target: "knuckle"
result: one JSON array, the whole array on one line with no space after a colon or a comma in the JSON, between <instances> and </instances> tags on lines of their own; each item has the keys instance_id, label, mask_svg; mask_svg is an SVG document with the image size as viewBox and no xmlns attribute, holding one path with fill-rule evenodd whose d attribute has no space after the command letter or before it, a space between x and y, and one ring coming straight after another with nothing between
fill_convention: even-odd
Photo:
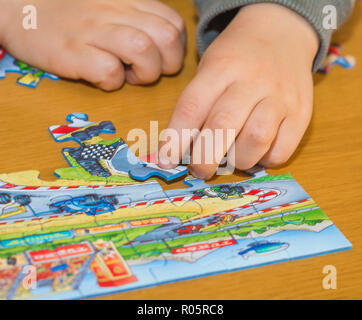
<instances>
[{"instance_id":1,"label":"knuckle","mask_svg":"<svg viewBox=\"0 0 362 320\"><path fill-rule=\"evenodd\" d=\"M299 116L302 121L309 122L312 116L312 111L313 107L312 103L305 102L307 103L301 102L303 103L299 104L298 111L299 109Z\"/></svg>"},{"instance_id":2,"label":"knuckle","mask_svg":"<svg viewBox=\"0 0 362 320\"><path fill-rule=\"evenodd\" d=\"M285 105L288 106L292 106L297 105L299 104L298 97L295 91L296 90L294 90L290 88L286 88L280 87L275 90L275 92L283 92L283 100ZM277 91L278 90L280 91Z\"/></svg>"},{"instance_id":3,"label":"knuckle","mask_svg":"<svg viewBox=\"0 0 362 320\"><path fill-rule=\"evenodd\" d=\"M150 83L154 82L158 80L161 74L159 71L154 71L156 72L153 72L147 75L142 77L142 82L146 84L146 83Z\"/></svg>"},{"instance_id":4,"label":"knuckle","mask_svg":"<svg viewBox=\"0 0 362 320\"><path fill-rule=\"evenodd\" d=\"M142 54L142 53L146 53L152 48L153 44L152 40L146 34L142 32L137 31L133 36L133 43L135 51Z\"/></svg>"},{"instance_id":5,"label":"knuckle","mask_svg":"<svg viewBox=\"0 0 362 320\"><path fill-rule=\"evenodd\" d=\"M185 102L184 102L182 107L180 110L180 116L185 119L187 120L191 120L192 119L195 117L195 114L198 114L198 110L200 110L200 105L197 103L193 101L187 101Z\"/></svg>"},{"instance_id":6,"label":"knuckle","mask_svg":"<svg viewBox=\"0 0 362 320\"><path fill-rule=\"evenodd\" d=\"M279 84L277 88L275 84L274 83L274 87L272 84L272 90L274 93L278 93L280 103L285 107L289 108L290 109L295 109L299 105L299 101L298 94L296 88L285 83L282 84Z\"/></svg>"},{"instance_id":7,"label":"knuckle","mask_svg":"<svg viewBox=\"0 0 362 320\"><path fill-rule=\"evenodd\" d=\"M163 41L166 45L171 46L175 45L179 40L180 42L180 34L178 30L172 25L168 23L165 23L164 27L163 25L161 36Z\"/></svg>"},{"instance_id":8,"label":"knuckle","mask_svg":"<svg viewBox=\"0 0 362 320\"><path fill-rule=\"evenodd\" d=\"M101 80L106 81L112 79L119 76L121 70L120 65L121 64L117 61L112 59L103 60L102 65Z\"/></svg>"},{"instance_id":9,"label":"knuckle","mask_svg":"<svg viewBox=\"0 0 362 320\"><path fill-rule=\"evenodd\" d=\"M220 77L220 75L231 80L233 79L237 79L237 77L241 78L239 72L240 68L238 62L230 56L215 54L211 53L205 57L200 65L200 69L208 69L210 73L215 77Z\"/></svg>"},{"instance_id":10,"label":"knuckle","mask_svg":"<svg viewBox=\"0 0 362 320\"><path fill-rule=\"evenodd\" d=\"M235 128L236 124L234 119L229 113L225 112L221 111L223 112L220 112L216 115L215 116L211 122L211 127L215 129L226 129L231 128L229 129Z\"/></svg>"},{"instance_id":11,"label":"knuckle","mask_svg":"<svg viewBox=\"0 0 362 320\"><path fill-rule=\"evenodd\" d=\"M185 32L186 28L184 19L178 14L174 17L173 22L177 28L180 32Z\"/></svg>"},{"instance_id":12,"label":"knuckle","mask_svg":"<svg viewBox=\"0 0 362 320\"><path fill-rule=\"evenodd\" d=\"M89 29L94 27L97 26L97 18L96 20L97 15L92 15L92 14L83 19L82 23L84 28Z\"/></svg>"},{"instance_id":13,"label":"knuckle","mask_svg":"<svg viewBox=\"0 0 362 320\"><path fill-rule=\"evenodd\" d=\"M251 141L255 144L261 146L268 145L270 142L271 141L270 134L268 131L261 127L254 127L250 129L249 130L246 134L247 135L247 139Z\"/></svg>"},{"instance_id":14,"label":"knuckle","mask_svg":"<svg viewBox=\"0 0 362 320\"><path fill-rule=\"evenodd\" d=\"M124 81L124 74L122 75L120 64L117 63L117 61L110 60L106 61L102 61L98 66L98 70L94 73L93 78L93 82L102 89L106 91L110 91L115 90L121 87Z\"/></svg>"},{"instance_id":15,"label":"knuckle","mask_svg":"<svg viewBox=\"0 0 362 320\"><path fill-rule=\"evenodd\" d=\"M217 72L222 74L224 72L229 68L231 60L230 58L226 56L210 55L204 58L206 59L205 64L206 66L209 62L210 63L210 67Z\"/></svg>"},{"instance_id":16,"label":"knuckle","mask_svg":"<svg viewBox=\"0 0 362 320\"><path fill-rule=\"evenodd\" d=\"M163 73L166 75L172 75L176 73L182 68L183 64L183 59L181 58L177 59L176 59L173 61L164 66L164 68Z\"/></svg>"}]
</instances>

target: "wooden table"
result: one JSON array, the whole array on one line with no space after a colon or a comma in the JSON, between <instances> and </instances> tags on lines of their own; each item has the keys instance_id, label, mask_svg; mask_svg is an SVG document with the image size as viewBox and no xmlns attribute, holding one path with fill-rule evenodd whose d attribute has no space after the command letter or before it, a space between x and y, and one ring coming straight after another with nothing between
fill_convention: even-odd
<instances>
[{"instance_id":1,"label":"wooden table","mask_svg":"<svg viewBox=\"0 0 362 320\"><path fill-rule=\"evenodd\" d=\"M317 257L175 283L111 296L106 298L123 299L265 299L327 299L362 298L361 260L362 256L362 203L362 44L362 3L358 3L353 15L347 24L335 34L335 39L345 43L344 53L354 55L359 63L354 70L347 70L337 67L327 76L316 75L314 119L295 155L287 165L277 170L268 170L273 174L290 172L318 203L338 227L353 244L353 250ZM195 73L197 62L194 34L197 20L195 10L190 1L167 1L169 4L177 9L186 19L189 36L188 50L183 71L176 77L164 77L155 85L144 87L135 87L127 85L121 90L111 93L106 93L81 83L66 81L53 82L45 79L35 91L15 84L17 75L10 75L0 82L0 151L0 173L37 169L42 179L54 181L53 170L67 166L60 153L64 145L54 143L47 131L48 125L64 123L67 113L82 112L90 114L90 120L112 120L118 129L117 136L127 137L128 130L140 127L148 132L150 120L158 120L160 129L165 127L178 96ZM322 270L325 265L334 265L337 269L338 290L323 290L322 285ZM216 178L212 181L216 183L245 179L242 174ZM181 182L171 187L182 188Z\"/></svg>"}]
</instances>

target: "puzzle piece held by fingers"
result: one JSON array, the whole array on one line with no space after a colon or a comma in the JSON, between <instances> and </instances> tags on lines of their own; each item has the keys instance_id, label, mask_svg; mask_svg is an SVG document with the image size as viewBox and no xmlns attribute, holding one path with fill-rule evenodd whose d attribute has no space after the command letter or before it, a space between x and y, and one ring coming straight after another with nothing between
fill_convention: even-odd
<instances>
[{"instance_id":1,"label":"puzzle piece held by fingers","mask_svg":"<svg viewBox=\"0 0 362 320\"><path fill-rule=\"evenodd\" d=\"M122 181L127 174L131 178L128 182L135 180L144 181L153 177L159 177L168 182L172 181L186 175L187 171L187 166L179 166L174 169L166 170L159 167L156 164L139 160L129 148L127 144L120 138L109 141L98 137L102 133L106 133L111 134L115 133L115 128L111 121L93 122L89 122L87 114L78 113L74 113L67 116L67 120L71 124L50 126L49 131L56 142L61 142L71 140L75 141L81 146L77 148L64 148L62 152L71 167L83 168L88 174L82 174L77 169L69 170L63 169L55 171L57 175L66 179L67 173L70 173L70 177L74 178L74 175L81 174L82 178L86 180L99 179L118 180Z\"/></svg>"}]
</instances>

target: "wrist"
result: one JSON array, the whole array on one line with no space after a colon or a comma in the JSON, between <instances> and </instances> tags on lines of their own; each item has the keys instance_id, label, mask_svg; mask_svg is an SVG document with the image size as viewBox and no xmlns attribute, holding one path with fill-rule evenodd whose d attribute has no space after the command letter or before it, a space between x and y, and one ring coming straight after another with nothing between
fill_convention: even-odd
<instances>
[{"instance_id":1,"label":"wrist","mask_svg":"<svg viewBox=\"0 0 362 320\"><path fill-rule=\"evenodd\" d=\"M253 37L261 37L263 41L267 41L271 43L277 43L281 48L284 47L286 51L297 50L299 54L305 54L306 59L308 59L308 63L312 64L318 52L319 46L319 36L311 24L302 16L290 9L279 4L271 3L259 3L248 5L242 8L232 22L238 24L240 28L247 28Z\"/></svg>"}]
</instances>

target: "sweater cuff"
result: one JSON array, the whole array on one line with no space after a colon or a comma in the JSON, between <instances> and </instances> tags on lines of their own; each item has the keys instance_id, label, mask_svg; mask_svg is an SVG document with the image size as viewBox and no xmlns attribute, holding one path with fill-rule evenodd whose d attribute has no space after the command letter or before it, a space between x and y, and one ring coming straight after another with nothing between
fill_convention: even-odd
<instances>
[{"instance_id":1,"label":"sweater cuff","mask_svg":"<svg viewBox=\"0 0 362 320\"><path fill-rule=\"evenodd\" d=\"M316 71L323 61L327 54L333 30L328 30L323 27L323 18L324 20L323 8L327 5L334 5L337 10L337 21L338 27L348 18L353 6L353 0L347 0L343 1L337 0L232 0L228 1L222 0L194 0L199 11L200 21L197 30L197 47L201 56L207 48L226 27L237 13L240 8L246 5L258 3L274 3L282 5L294 11L299 14L307 20L318 34L320 42L319 49L314 61L313 71Z\"/></svg>"}]
</instances>

